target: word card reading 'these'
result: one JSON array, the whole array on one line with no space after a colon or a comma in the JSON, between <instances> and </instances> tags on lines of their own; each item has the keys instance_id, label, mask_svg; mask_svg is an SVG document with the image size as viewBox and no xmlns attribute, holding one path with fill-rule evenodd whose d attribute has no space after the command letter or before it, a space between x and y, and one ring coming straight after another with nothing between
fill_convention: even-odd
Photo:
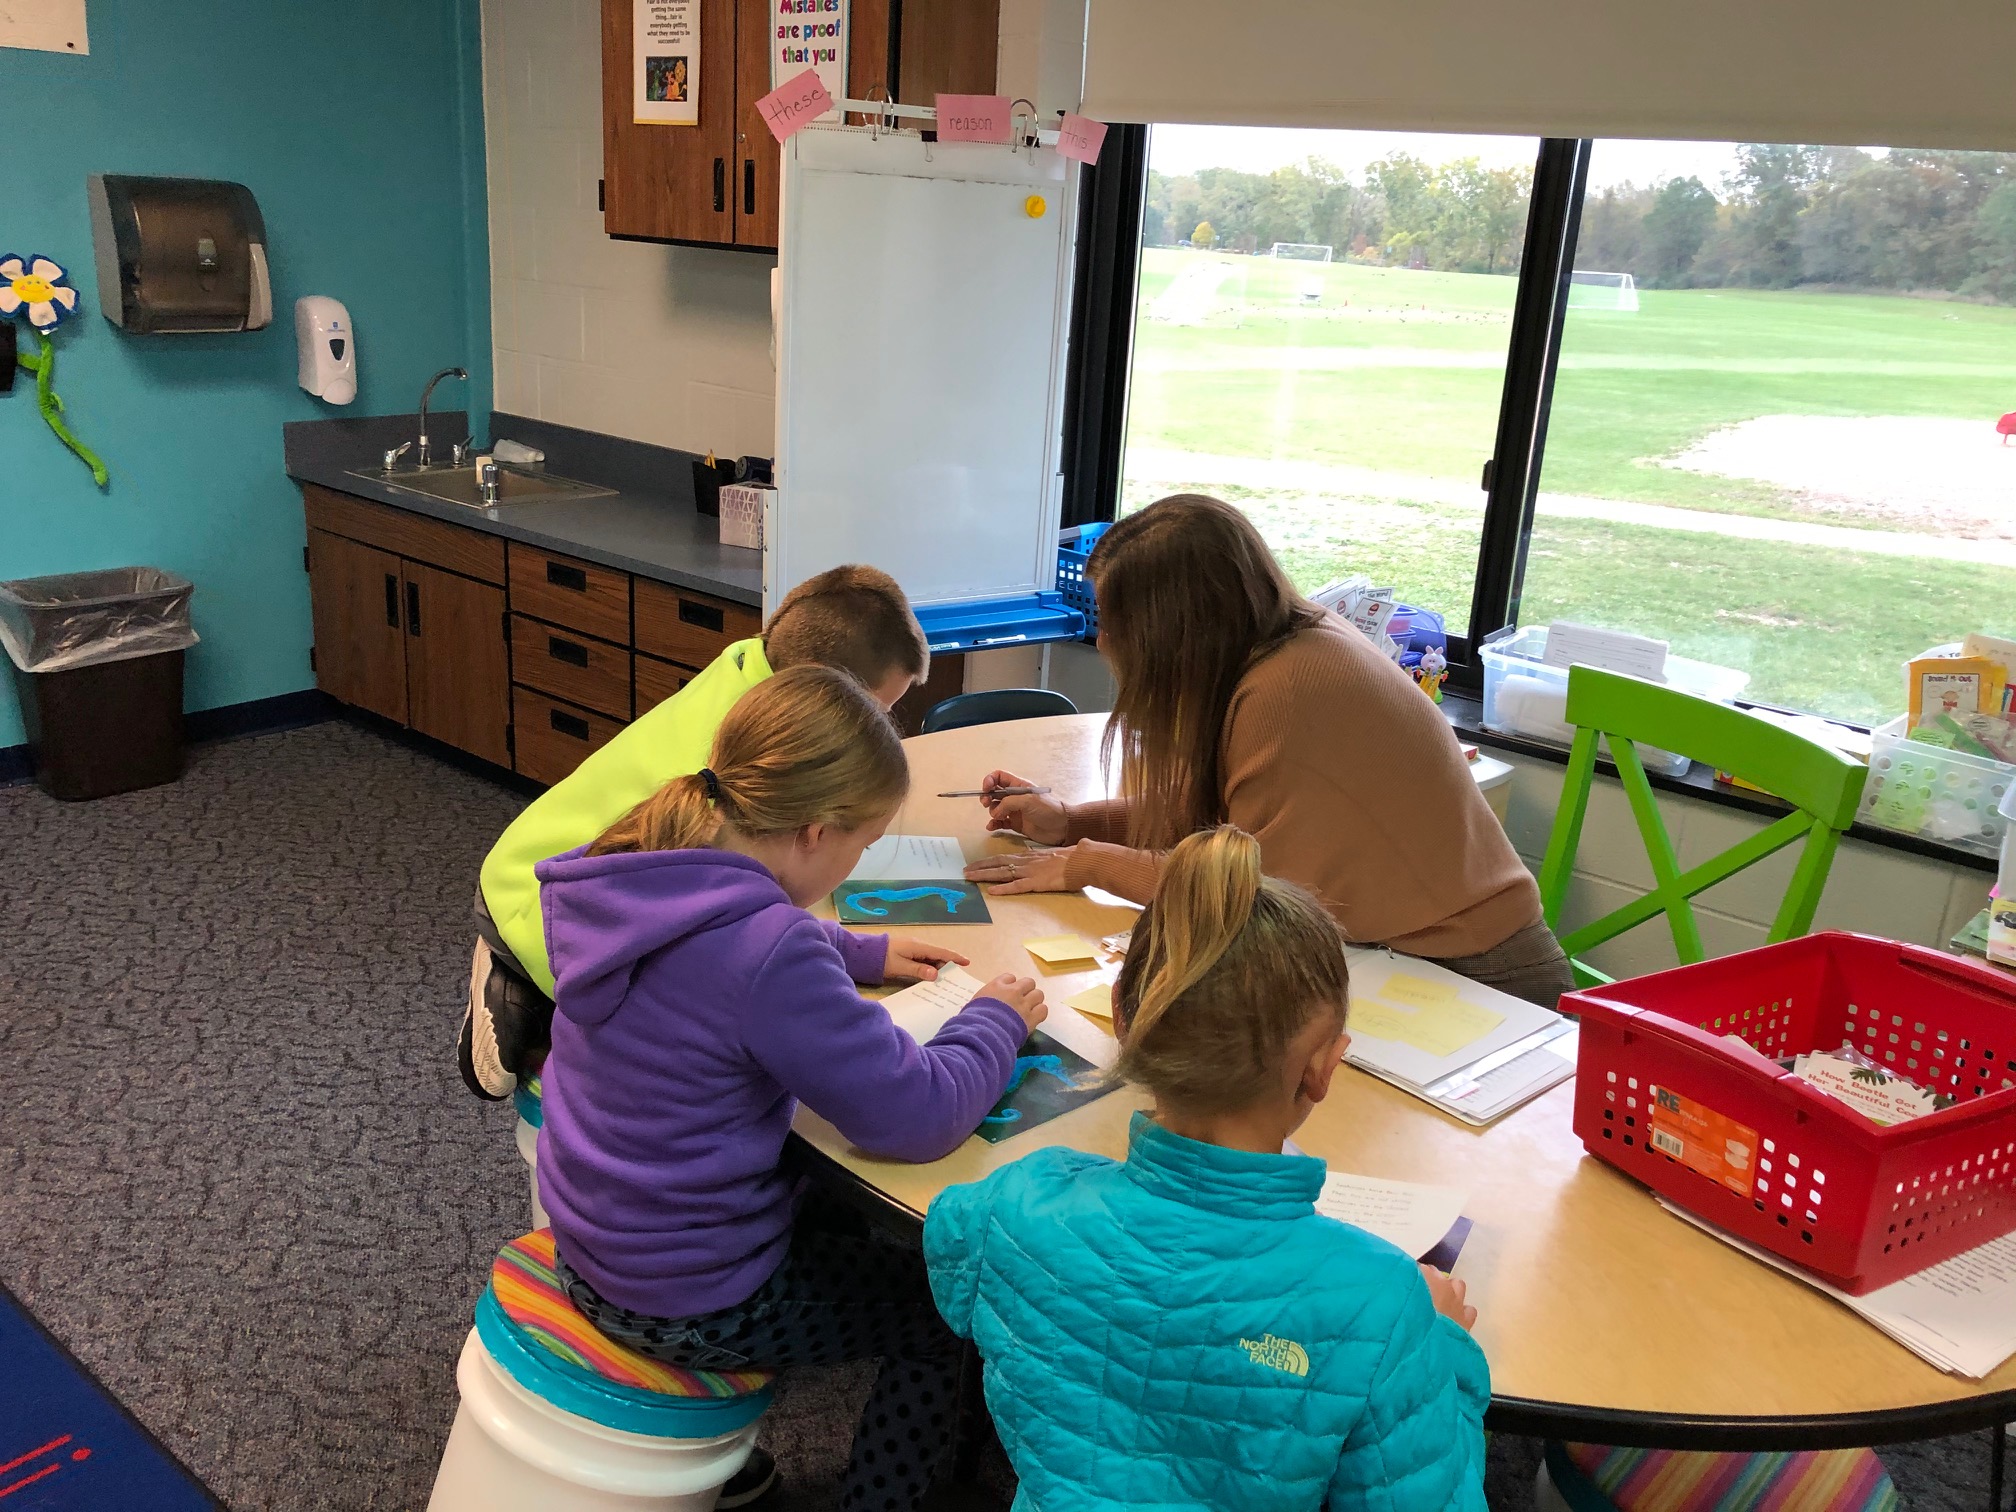
<instances>
[{"instance_id":1,"label":"word card reading 'these'","mask_svg":"<svg viewBox=\"0 0 2016 1512\"><path fill-rule=\"evenodd\" d=\"M774 136L780 143L833 108L833 99L815 69L809 68L782 83L774 90L757 101L757 110Z\"/></svg>"},{"instance_id":2,"label":"word card reading 'these'","mask_svg":"<svg viewBox=\"0 0 2016 1512\"><path fill-rule=\"evenodd\" d=\"M1011 141L1011 101L1004 95L939 94L935 96L937 137L940 141L1006 144Z\"/></svg>"}]
</instances>

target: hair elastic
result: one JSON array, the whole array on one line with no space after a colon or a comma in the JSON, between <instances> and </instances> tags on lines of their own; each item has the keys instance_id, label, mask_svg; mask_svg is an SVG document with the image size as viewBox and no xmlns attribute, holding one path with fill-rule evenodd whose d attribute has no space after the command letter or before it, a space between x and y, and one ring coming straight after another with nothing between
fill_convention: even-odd
<instances>
[{"instance_id":1,"label":"hair elastic","mask_svg":"<svg viewBox=\"0 0 2016 1512\"><path fill-rule=\"evenodd\" d=\"M697 774L702 781L708 801L718 803L721 797L721 790L718 778L715 772L709 768L703 767Z\"/></svg>"}]
</instances>

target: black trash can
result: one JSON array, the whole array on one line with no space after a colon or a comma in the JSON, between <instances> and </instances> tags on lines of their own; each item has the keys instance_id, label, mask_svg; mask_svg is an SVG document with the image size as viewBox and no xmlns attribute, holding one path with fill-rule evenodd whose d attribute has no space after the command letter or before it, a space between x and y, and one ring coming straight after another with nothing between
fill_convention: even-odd
<instances>
[{"instance_id":1,"label":"black trash can","mask_svg":"<svg viewBox=\"0 0 2016 1512\"><path fill-rule=\"evenodd\" d=\"M39 786L62 801L92 799L171 782L182 770L183 655L197 640L188 620L192 584L157 568L136 567L0 582L0 639L9 654Z\"/></svg>"}]
</instances>

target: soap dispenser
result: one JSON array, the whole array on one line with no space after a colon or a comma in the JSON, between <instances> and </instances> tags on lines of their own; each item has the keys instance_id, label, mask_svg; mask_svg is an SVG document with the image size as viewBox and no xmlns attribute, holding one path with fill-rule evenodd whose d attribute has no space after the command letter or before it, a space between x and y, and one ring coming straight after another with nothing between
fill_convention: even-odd
<instances>
[{"instance_id":1,"label":"soap dispenser","mask_svg":"<svg viewBox=\"0 0 2016 1512\"><path fill-rule=\"evenodd\" d=\"M348 405L356 396L356 358L355 335L346 307L334 298L318 295L298 298L295 308L295 323L299 355L298 383L305 391L333 405Z\"/></svg>"}]
</instances>

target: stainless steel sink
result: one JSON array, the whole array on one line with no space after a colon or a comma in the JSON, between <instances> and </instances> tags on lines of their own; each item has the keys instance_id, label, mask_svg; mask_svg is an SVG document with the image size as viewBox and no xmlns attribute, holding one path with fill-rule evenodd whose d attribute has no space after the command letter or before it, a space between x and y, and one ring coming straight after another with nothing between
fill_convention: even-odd
<instances>
[{"instance_id":1,"label":"stainless steel sink","mask_svg":"<svg viewBox=\"0 0 2016 1512\"><path fill-rule=\"evenodd\" d=\"M479 510L489 507L482 498L475 465L459 467L439 467L388 472L381 470L351 470L348 475L399 491L408 492ZM497 464L498 504L520 504L611 496L616 490L533 469Z\"/></svg>"}]
</instances>

